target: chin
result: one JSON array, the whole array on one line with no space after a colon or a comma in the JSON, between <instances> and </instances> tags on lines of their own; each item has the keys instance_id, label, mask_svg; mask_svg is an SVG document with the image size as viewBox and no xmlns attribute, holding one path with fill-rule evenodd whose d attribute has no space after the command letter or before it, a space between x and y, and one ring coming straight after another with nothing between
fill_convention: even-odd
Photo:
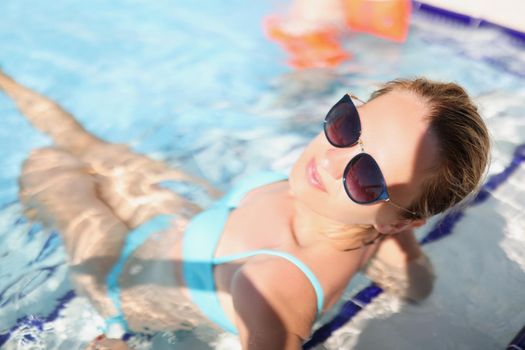
<instances>
[{"instance_id":1,"label":"chin","mask_svg":"<svg viewBox=\"0 0 525 350\"><path fill-rule=\"evenodd\" d=\"M289 181L290 192L294 199L314 212L328 218L332 216L330 204L334 205L333 198L328 192L320 190L312 186L307 177L307 166L309 161L315 156L317 147L314 139L306 148L297 160L291 170L288 181Z\"/></svg>"},{"instance_id":2,"label":"chin","mask_svg":"<svg viewBox=\"0 0 525 350\"><path fill-rule=\"evenodd\" d=\"M311 211L325 218L346 225L354 225L363 224L362 220L370 215L371 207L364 205L353 204L349 198L341 202L336 198L334 194L330 194L326 192L322 192L312 186L309 182L305 174L305 169L307 164L308 156L304 157L302 156L294 165L290 173L289 180L290 193L297 203Z\"/></svg>"},{"instance_id":3,"label":"chin","mask_svg":"<svg viewBox=\"0 0 525 350\"><path fill-rule=\"evenodd\" d=\"M323 197L321 193L310 185L306 177L305 172L307 162L305 161L306 157L301 157L294 165L290 173L289 179L290 193L296 201L310 210L322 215L326 217L326 203L329 198Z\"/></svg>"}]
</instances>

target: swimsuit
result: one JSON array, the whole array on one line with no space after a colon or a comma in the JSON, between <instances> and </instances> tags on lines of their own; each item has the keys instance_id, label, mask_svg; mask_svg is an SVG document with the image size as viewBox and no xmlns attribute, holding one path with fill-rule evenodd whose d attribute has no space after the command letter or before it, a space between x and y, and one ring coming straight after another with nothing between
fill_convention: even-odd
<instances>
[{"instance_id":1,"label":"swimsuit","mask_svg":"<svg viewBox=\"0 0 525 350\"><path fill-rule=\"evenodd\" d=\"M271 172L263 172L242 181L231 191L208 209L193 217L184 234L182 246L183 266L183 276L189 291L192 302L197 305L203 314L226 331L237 334L237 329L227 317L219 302L213 274L214 266L240 259L257 255L269 255L278 256L288 260L299 268L311 282L317 297L317 317L321 314L324 298L323 291L319 282L311 270L302 262L291 254L275 250L263 249L250 251L219 257L214 257L217 246L224 229L225 224L231 210L235 209L248 192L258 187L288 179L284 175ZM159 215L130 232L126 238L119 259L106 278L108 295L117 311L116 315L106 320L106 327L105 332L109 332L114 327L120 328L121 332L129 330L122 312L120 297L120 288L118 284L118 277L123 270L127 259L152 233L168 228L172 215Z\"/></svg>"}]
</instances>

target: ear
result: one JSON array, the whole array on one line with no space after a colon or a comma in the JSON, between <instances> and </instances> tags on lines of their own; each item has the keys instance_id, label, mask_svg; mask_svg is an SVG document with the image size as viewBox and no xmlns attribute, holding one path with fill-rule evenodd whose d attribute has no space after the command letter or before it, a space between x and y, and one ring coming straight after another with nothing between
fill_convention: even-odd
<instances>
[{"instance_id":1,"label":"ear","mask_svg":"<svg viewBox=\"0 0 525 350\"><path fill-rule=\"evenodd\" d=\"M427 219L415 219L417 220L412 220L412 227L410 228L415 228L423 226L425 223L426 225Z\"/></svg>"},{"instance_id":2,"label":"ear","mask_svg":"<svg viewBox=\"0 0 525 350\"><path fill-rule=\"evenodd\" d=\"M393 234L401 232L407 230L416 228L421 226L426 223L426 219L418 219L414 220L406 219L402 219L395 222L388 224L374 224L374 228L379 232L385 234Z\"/></svg>"}]
</instances>

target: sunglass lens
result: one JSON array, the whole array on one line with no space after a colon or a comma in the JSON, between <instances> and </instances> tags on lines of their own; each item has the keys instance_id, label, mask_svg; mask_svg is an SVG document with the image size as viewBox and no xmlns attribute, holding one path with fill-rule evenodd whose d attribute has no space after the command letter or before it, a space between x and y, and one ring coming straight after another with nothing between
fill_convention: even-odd
<instances>
[{"instance_id":1,"label":"sunglass lens","mask_svg":"<svg viewBox=\"0 0 525 350\"><path fill-rule=\"evenodd\" d=\"M350 98L346 94L328 113L325 119L324 129L327 138L331 144L337 147L347 147L355 144L359 139L361 131L361 126L357 110Z\"/></svg>"},{"instance_id":2,"label":"sunglass lens","mask_svg":"<svg viewBox=\"0 0 525 350\"><path fill-rule=\"evenodd\" d=\"M379 199L384 191L386 186L383 176L378 165L372 157L364 152L354 157L347 166L344 173L344 183L345 189L350 198L356 202L362 204L371 203Z\"/></svg>"}]
</instances>

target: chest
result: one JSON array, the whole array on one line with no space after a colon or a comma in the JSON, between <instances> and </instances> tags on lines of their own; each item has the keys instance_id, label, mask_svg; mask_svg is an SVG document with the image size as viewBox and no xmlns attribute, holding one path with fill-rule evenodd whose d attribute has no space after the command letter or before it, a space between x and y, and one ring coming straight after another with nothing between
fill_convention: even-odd
<instances>
[{"instance_id":1,"label":"chest","mask_svg":"<svg viewBox=\"0 0 525 350\"><path fill-rule=\"evenodd\" d=\"M356 273L363 261L366 249L347 253L328 248L325 244L320 246L305 244L304 237L299 236L294 232L292 223L295 213L287 182L281 182L254 190L247 195L236 209L232 211L224 227L223 232L215 253L216 257L261 249L268 249L286 252L294 256L310 267L321 283L325 292L327 306L332 305L337 300L352 276ZM215 280L218 290L229 293L229 287L234 274L245 262L241 260L233 264L218 265L215 269ZM283 260L282 264L290 264ZM345 267L335 269L334 266Z\"/></svg>"},{"instance_id":2,"label":"chest","mask_svg":"<svg viewBox=\"0 0 525 350\"><path fill-rule=\"evenodd\" d=\"M247 194L236 209L232 210L223 229L223 233L217 247L215 256L220 256L257 249L284 249L292 247L294 243L291 221L293 213L291 200L287 191L288 187L286 182L281 182L257 189Z\"/></svg>"}]
</instances>

